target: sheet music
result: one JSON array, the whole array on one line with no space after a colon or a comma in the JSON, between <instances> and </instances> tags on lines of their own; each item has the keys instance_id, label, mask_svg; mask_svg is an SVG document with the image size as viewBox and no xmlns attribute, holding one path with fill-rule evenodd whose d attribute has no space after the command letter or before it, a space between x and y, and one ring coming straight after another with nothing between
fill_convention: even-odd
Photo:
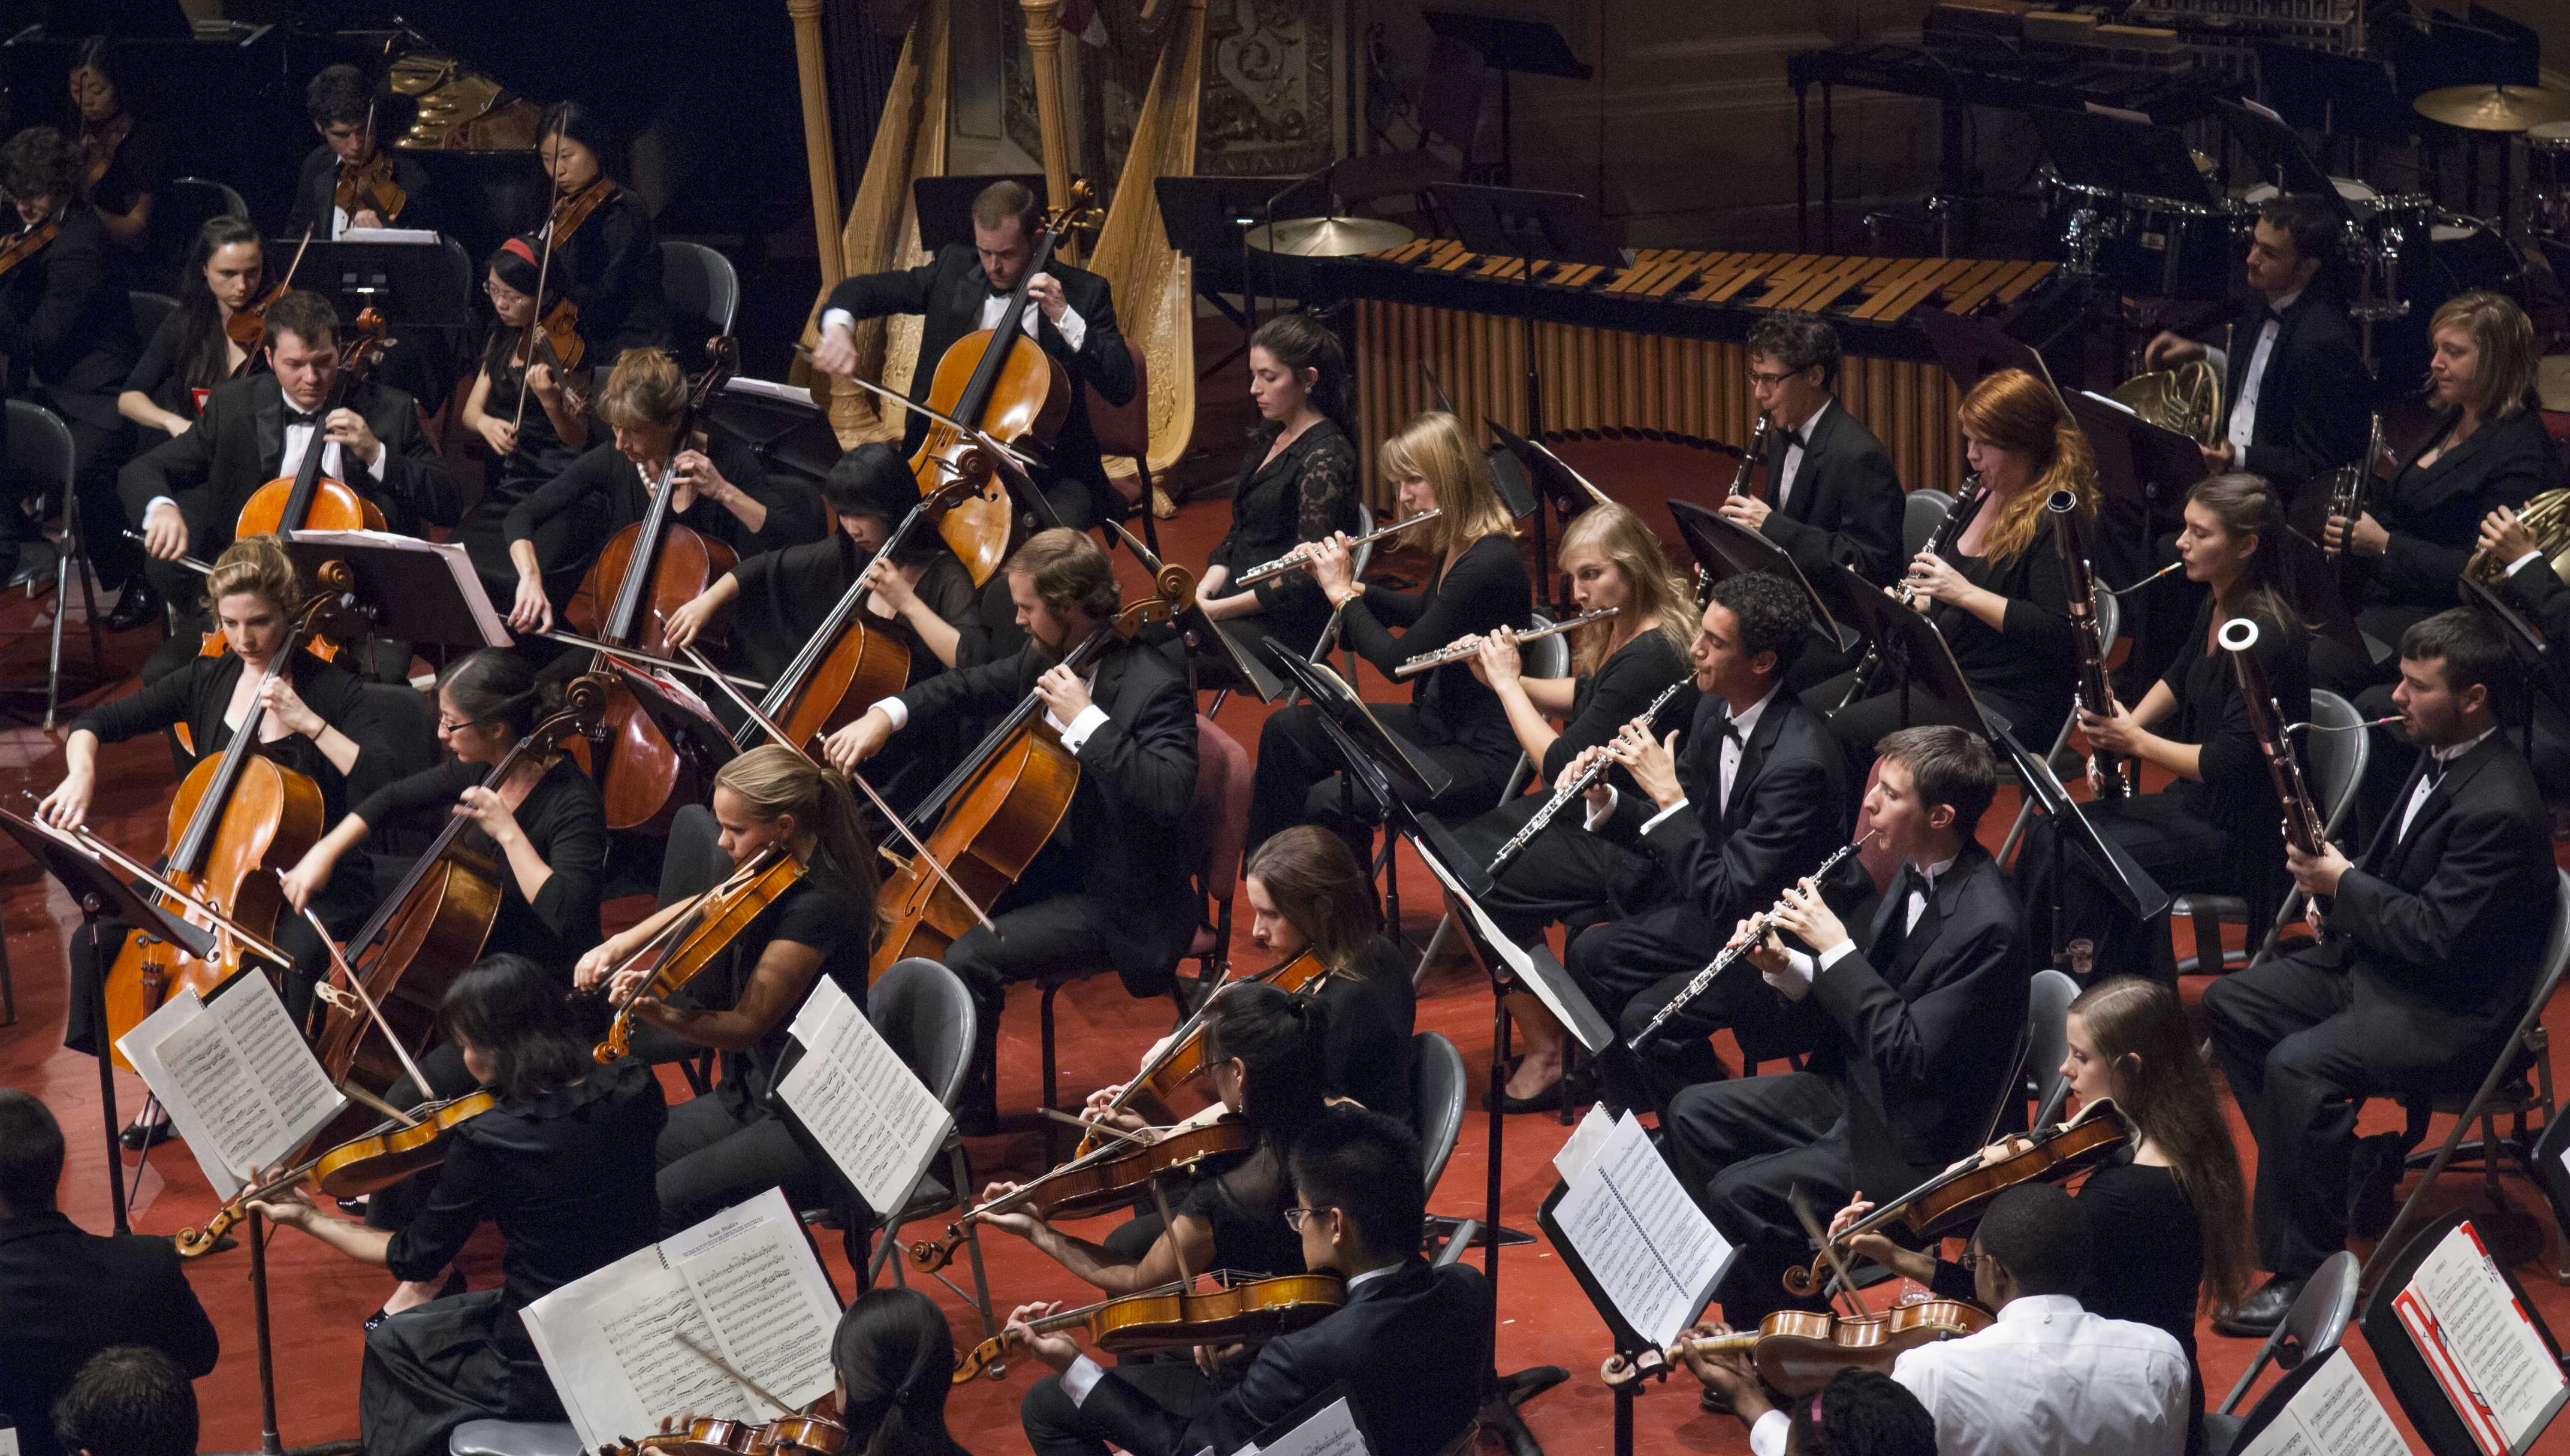
<instances>
[{"instance_id":1,"label":"sheet music","mask_svg":"<svg viewBox=\"0 0 2570 1456\"><path fill-rule=\"evenodd\" d=\"M1553 1214L1575 1253L1627 1323L1655 1345L1672 1343L1701 1311L1733 1249L1713 1227L1648 1140L1637 1118L1628 1111L1569 1185Z\"/></svg>"},{"instance_id":2,"label":"sheet music","mask_svg":"<svg viewBox=\"0 0 2570 1456\"><path fill-rule=\"evenodd\" d=\"M953 1120L939 1101L894 1052L853 1000L829 976L821 976L795 1019L794 1034L806 1052L778 1083L778 1096L869 1206L883 1216L905 1200L919 1175L944 1146Z\"/></svg>"},{"instance_id":3,"label":"sheet music","mask_svg":"<svg viewBox=\"0 0 2570 1456\"><path fill-rule=\"evenodd\" d=\"M1444 887L1450 907L1460 907L1471 919L1481 942L1493 948L1501 958L1519 987L1531 991L1562 1026L1569 1029L1587 1053L1601 1052L1615 1032L1583 995L1575 1006L1566 1000L1548 975L1540 973L1528 948L1517 945L1494 922L1431 849L1414 837L1412 846Z\"/></svg>"},{"instance_id":4,"label":"sheet music","mask_svg":"<svg viewBox=\"0 0 2570 1456\"><path fill-rule=\"evenodd\" d=\"M242 1188L247 1168L281 1163L301 1147L346 1104L292 1024L264 973L249 969L224 982L210 1003L182 990L117 1043L171 1113L178 1130L219 1197L228 1200Z\"/></svg>"},{"instance_id":5,"label":"sheet music","mask_svg":"<svg viewBox=\"0 0 2570 1456\"><path fill-rule=\"evenodd\" d=\"M1370 1448L1359 1431L1347 1399L1342 1396L1302 1423L1274 1443L1262 1446L1254 1443L1240 1447L1234 1456L1368 1456Z\"/></svg>"},{"instance_id":6,"label":"sheet music","mask_svg":"<svg viewBox=\"0 0 2570 1456\"><path fill-rule=\"evenodd\" d=\"M2480 1448L2491 1456L2519 1447L2559 1402L2569 1378L2553 1359L2541 1336L2488 1256L2472 1226L2467 1221L2446 1234L2393 1301L2405 1330Z\"/></svg>"},{"instance_id":7,"label":"sheet music","mask_svg":"<svg viewBox=\"0 0 2570 1456\"><path fill-rule=\"evenodd\" d=\"M2409 1456L2409 1448L2398 1433L2380 1399L2363 1378L2345 1346L2334 1349L2317 1373L2287 1403L2274 1421L2239 1456Z\"/></svg>"},{"instance_id":8,"label":"sheet music","mask_svg":"<svg viewBox=\"0 0 2570 1456\"><path fill-rule=\"evenodd\" d=\"M833 1388L829 1346L839 1312L836 1300L780 1190L771 1190L547 1294L520 1315L586 1449L656 1431L661 1418L681 1412L763 1421L777 1413L730 1376L677 1340L680 1334L722 1357L784 1401L800 1408Z\"/></svg>"}]
</instances>

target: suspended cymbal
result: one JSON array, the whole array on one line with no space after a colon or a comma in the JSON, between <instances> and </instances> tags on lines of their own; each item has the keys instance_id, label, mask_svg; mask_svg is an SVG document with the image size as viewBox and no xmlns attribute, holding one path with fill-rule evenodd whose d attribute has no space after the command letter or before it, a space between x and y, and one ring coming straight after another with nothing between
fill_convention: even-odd
<instances>
[{"instance_id":1,"label":"suspended cymbal","mask_svg":"<svg viewBox=\"0 0 2570 1456\"><path fill-rule=\"evenodd\" d=\"M2414 100L2414 110L2430 120L2470 130L2518 133L2538 124L2570 120L2570 93L2518 86L2473 85L2444 88L2423 93Z\"/></svg>"},{"instance_id":2,"label":"suspended cymbal","mask_svg":"<svg viewBox=\"0 0 2570 1456\"><path fill-rule=\"evenodd\" d=\"M1282 220L1269 227L1250 228L1247 237L1249 247L1295 256L1352 256L1379 251L1411 241L1415 235L1407 228L1386 220L1365 217L1331 216Z\"/></svg>"}]
</instances>

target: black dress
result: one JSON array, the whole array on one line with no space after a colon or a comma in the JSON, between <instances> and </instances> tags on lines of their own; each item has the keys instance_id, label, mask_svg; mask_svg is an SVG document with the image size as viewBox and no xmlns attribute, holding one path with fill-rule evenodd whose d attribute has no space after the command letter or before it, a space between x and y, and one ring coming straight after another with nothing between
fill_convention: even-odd
<instances>
[{"instance_id":1,"label":"black dress","mask_svg":"<svg viewBox=\"0 0 2570 1456\"><path fill-rule=\"evenodd\" d=\"M651 213L639 194L620 186L615 196L594 208L580 226L553 248L553 268L564 292L579 308L581 335L592 367L603 380L625 350L638 347L666 348L671 344L672 323L662 290L662 259Z\"/></svg>"},{"instance_id":2,"label":"black dress","mask_svg":"<svg viewBox=\"0 0 2570 1456\"><path fill-rule=\"evenodd\" d=\"M1388 677L1406 658L1505 626L1523 627L1531 610L1531 587L1515 540L1497 534L1481 538L1416 593L1369 585L1347 604L1340 621L1342 640ZM1377 720L1431 757L1453 780L1445 793L1424 807L1447 817L1482 813L1497 802L1517 752L1515 741L1499 699L1459 660L1418 676L1410 705L1370 705ZM1251 849L1277 831L1299 823L1336 823L1340 816L1337 751L1319 723L1319 708L1303 703L1271 714L1260 734L1248 839ZM1408 628L1402 637L1393 636L1385 620ZM1365 816L1371 808L1360 791L1358 813Z\"/></svg>"},{"instance_id":3,"label":"black dress","mask_svg":"<svg viewBox=\"0 0 2570 1456\"><path fill-rule=\"evenodd\" d=\"M593 446L548 483L528 494L504 514L505 542L535 541L549 593L560 607L616 532L642 521L648 510L652 484L611 441ZM824 528L818 498L807 489L771 482L754 455L731 436L709 434L701 450L724 479L768 510L765 526L755 533L724 507L701 496L668 520L733 547L741 558L820 539ZM544 549L548 528L562 531L557 554L547 555ZM516 569L510 565L508 579L513 593Z\"/></svg>"},{"instance_id":4,"label":"black dress","mask_svg":"<svg viewBox=\"0 0 2570 1456\"><path fill-rule=\"evenodd\" d=\"M601 883L608 844L603 802L595 782L566 756L539 778L513 816L552 874L531 903L498 847L477 823L462 830L457 843L499 866L500 899L485 952L524 954L567 978L578 957L601 941ZM486 767L453 760L380 789L357 806L354 813L372 829L417 813L429 827L438 827L466 789L484 781Z\"/></svg>"},{"instance_id":5,"label":"black dress","mask_svg":"<svg viewBox=\"0 0 2570 1456\"><path fill-rule=\"evenodd\" d=\"M211 389L230 377L219 371L210 378L188 378L181 363L188 350L192 321L184 304L163 319L126 382L124 389L146 395L155 406L193 421L201 414L195 391L199 388ZM157 433L147 438L149 444L159 444L165 437ZM216 354L218 360L228 355Z\"/></svg>"},{"instance_id":6,"label":"black dress","mask_svg":"<svg viewBox=\"0 0 2570 1456\"><path fill-rule=\"evenodd\" d=\"M1330 976L1315 994L1330 1011L1324 1059L1329 1094L1350 1098L1368 1108L1408 1123L1413 1111L1413 1046L1416 1000L1408 959L1391 940L1379 935L1368 944L1361 976Z\"/></svg>"},{"instance_id":7,"label":"black dress","mask_svg":"<svg viewBox=\"0 0 2570 1456\"><path fill-rule=\"evenodd\" d=\"M167 140L159 127L136 117L105 172L90 186L90 199L102 212L120 215L131 213L144 197L166 195L172 175ZM142 275L159 284L165 251L155 240L169 231L157 218L121 245L149 268Z\"/></svg>"},{"instance_id":8,"label":"black dress","mask_svg":"<svg viewBox=\"0 0 2570 1456\"><path fill-rule=\"evenodd\" d=\"M1657 859L1584 830L1584 806L1565 803L1542 832L1504 865L1481 904L1502 929L1525 944L1555 921L1575 926L1625 917L1659 901L1667 891ZM1588 748L1608 743L1662 691L1692 674L1689 661L1660 630L1637 633L1593 672L1576 679L1571 713L1544 758L1532 792L1453 829L1457 843L1483 867L1549 802L1551 787L1573 759ZM1701 695L1691 684L1681 688L1652 720L1660 732L1692 723ZM1611 767L1607 780L1624 795L1638 792L1627 771Z\"/></svg>"},{"instance_id":9,"label":"black dress","mask_svg":"<svg viewBox=\"0 0 2570 1456\"><path fill-rule=\"evenodd\" d=\"M1283 1211L1295 1205L1293 1185L1269 1140L1263 1139L1255 1149L1215 1174L1198 1178L1172 1210L1177 1217L1193 1217L1208 1225L1214 1238L1213 1268L1265 1275L1286 1275L1305 1272L1300 1236L1285 1224Z\"/></svg>"},{"instance_id":10,"label":"black dress","mask_svg":"<svg viewBox=\"0 0 2570 1456\"><path fill-rule=\"evenodd\" d=\"M2280 825L2281 809L2228 652L2208 644L2214 609L2209 592L2178 658L2161 680L2176 698L2177 714L2162 724L2162 737L2200 746L2201 781L2178 778L2163 792L2083 805L2084 818L2123 849L2168 893L2219 892L2244 898L2253 951L2290 889ZM2058 942L2084 936L2094 943L2094 975L2175 976L2164 915L2146 923L2133 918L2114 896L2078 866L2069 866L2059 888L2063 925L2057 942L2050 929L2054 831L2048 816L2033 826L2018 864L2031 940L2046 953ZM2311 717L2310 655L2301 630L2256 613L2259 639L2254 651L2266 685L2290 724Z\"/></svg>"},{"instance_id":11,"label":"black dress","mask_svg":"<svg viewBox=\"0 0 2570 1456\"><path fill-rule=\"evenodd\" d=\"M1354 535L1359 529L1359 470L1354 448L1337 423L1325 418L1304 431L1272 460L1266 459L1273 435L1250 446L1232 490L1233 518L1229 533L1208 556L1207 567L1224 566L1235 580L1243 571L1279 557L1300 543L1321 540L1339 531ZM1231 619L1231 627L1255 635L1279 633L1301 654L1308 655L1329 620L1329 604L1310 575L1298 570L1271 577L1250 587L1261 609L1255 616Z\"/></svg>"},{"instance_id":12,"label":"black dress","mask_svg":"<svg viewBox=\"0 0 2570 1456\"><path fill-rule=\"evenodd\" d=\"M647 1065L628 1059L591 1070L580 1083L529 1099L512 1099L458 1127L426 1208L388 1245L386 1266L397 1278L424 1281L449 1267L482 1222L496 1223L506 1242L504 1286L438 1299L388 1317L368 1334L359 1394L361 1433L369 1456L408 1456L444 1450L451 1430L469 1420L558 1421L567 1418L518 1312L538 1298L654 1242L660 1230L649 1152L667 1116L659 1084Z\"/></svg>"},{"instance_id":13,"label":"black dress","mask_svg":"<svg viewBox=\"0 0 2570 1456\"><path fill-rule=\"evenodd\" d=\"M495 602L504 613L514 601L517 572L508 552L510 515L537 490L569 470L581 455L564 440L539 400L530 394L518 424L517 449L496 461L483 496L459 526L454 538L464 545ZM505 355L497 364L487 358L482 370L490 381L485 401L486 411L496 417L517 417L524 370ZM532 532L540 563L560 559L580 524L576 513L561 513Z\"/></svg>"}]
</instances>

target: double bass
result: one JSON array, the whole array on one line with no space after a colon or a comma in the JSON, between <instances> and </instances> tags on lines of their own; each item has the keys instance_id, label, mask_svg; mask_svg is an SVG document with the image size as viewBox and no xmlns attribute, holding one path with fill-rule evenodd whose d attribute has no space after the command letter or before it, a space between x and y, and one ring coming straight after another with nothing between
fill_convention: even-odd
<instances>
[{"instance_id":1,"label":"double bass","mask_svg":"<svg viewBox=\"0 0 2570 1456\"><path fill-rule=\"evenodd\" d=\"M269 936L284 899L276 875L295 864L324 832L322 792L311 778L276 763L257 751L266 709L255 693L223 754L200 760L180 786L171 807L165 880L257 935ZM107 1045L117 1067L133 1068L114 1043L183 989L205 994L244 966L240 948L228 934L216 934L212 955L201 958L184 946L140 933L128 935L106 977ZM259 680L261 688L289 669L313 616L329 603L316 597L288 631ZM188 906L165 896L162 906L184 919Z\"/></svg>"},{"instance_id":2,"label":"double bass","mask_svg":"<svg viewBox=\"0 0 2570 1456\"><path fill-rule=\"evenodd\" d=\"M734 341L727 336L709 342L710 364L696 382L680 414L643 519L611 537L565 611L576 626L610 647L664 652L663 617L697 595L738 561L732 546L671 521L676 463L691 445L695 422L730 375L736 358ZM608 694L604 747L592 748L592 773L598 778L611 830L664 829L677 807L703 795L695 770L662 735L630 689L621 683ZM598 652L592 670L610 670L611 651Z\"/></svg>"}]
</instances>

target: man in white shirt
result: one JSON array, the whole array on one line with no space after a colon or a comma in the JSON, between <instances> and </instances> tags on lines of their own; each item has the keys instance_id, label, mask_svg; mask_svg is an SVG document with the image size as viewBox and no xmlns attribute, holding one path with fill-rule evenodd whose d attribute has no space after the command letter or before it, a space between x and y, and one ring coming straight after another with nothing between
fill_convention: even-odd
<instances>
[{"instance_id":1,"label":"man in white shirt","mask_svg":"<svg viewBox=\"0 0 2570 1456\"><path fill-rule=\"evenodd\" d=\"M1973 1269L1977 1301L1997 1311L1993 1323L1973 1335L1911 1349L1896 1360L1892 1377L1910 1390L1933 1418L1938 1456L2176 1456L2185 1449L2192 1397L2188 1362L2174 1338L2159 1327L2087 1314L2071 1291L2083 1284L2093 1252L2088 1222L2074 1199L2056 1186L2027 1183L1998 1196L1980 1223L1964 1261ZM1754 1456L1782 1456L1789 1420L1769 1402L1747 1355L1688 1355L1713 1404L1723 1403L1750 1427Z\"/></svg>"}]
</instances>

